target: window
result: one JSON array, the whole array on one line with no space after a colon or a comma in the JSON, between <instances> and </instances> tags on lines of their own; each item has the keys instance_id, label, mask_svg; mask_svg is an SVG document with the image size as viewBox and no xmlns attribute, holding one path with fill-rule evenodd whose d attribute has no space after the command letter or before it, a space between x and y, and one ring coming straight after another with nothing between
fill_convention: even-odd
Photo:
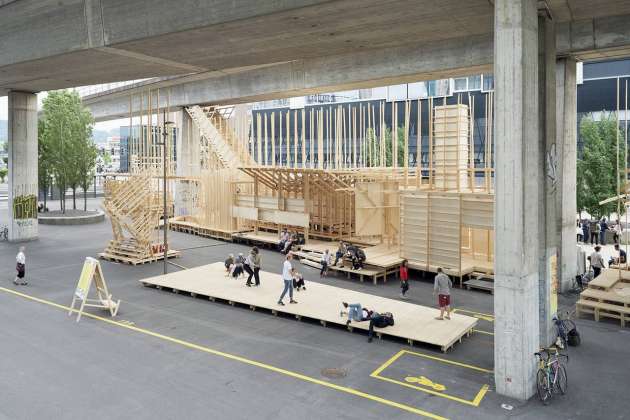
<instances>
[{"instance_id":1,"label":"window","mask_svg":"<svg viewBox=\"0 0 630 420\"><path fill-rule=\"evenodd\" d=\"M481 75L474 75L476 76L472 76L468 77L468 89L469 91L480 90L481 88Z\"/></svg>"},{"instance_id":2,"label":"window","mask_svg":"<svg viewBox=\"0 0 630 420\"><path fill-rule=\"evenodd\" d=\"M450 89L451 85L449 79L443 79L441 80L436 80L427 82L428 97L450 96Z\"/></svg>"},{"instance_id":3,"label":"window","mask_svg":"<svg viewBox=\"0 0 630 420\"><path fill-rule=\"evenodd\" d=\"M483 86L482 91L486 92L495 90L494 89L494 78L492 74L484 74L483 77Z\"/></svg>"},{"instance_id":4,"label":"window","mask_svg":"<svg viewBox=\"0 0 630 420\"><path fill-rule=\"evenodd\" d=\"M455 92L466 91L468 88L468 79L464 77L465 78L455 78L454 81L454 90Z\"/></svg>"},{"instance_id":5,"label":"window","mask_svg":"<svg viewBox=\"0 0 630 420\"><path fill-rule=\"evenodd\" d=\"M462 77L453 79L454 81L453 86L454 84L453 91L456 92L470 91L477 90L481 90L481 75L476 75L474 76Z\"/></svg>"},{"instance_id":6,"label":"window","mask_svg":"<svg viewBox=\"0 0 630 420\"><path fill-rule=\"evenodd\" d=\"M423 99L428 97L427 86L425 82L417 82L408 84L408 95L410 99Z\"/></svg>"}]
</instances>

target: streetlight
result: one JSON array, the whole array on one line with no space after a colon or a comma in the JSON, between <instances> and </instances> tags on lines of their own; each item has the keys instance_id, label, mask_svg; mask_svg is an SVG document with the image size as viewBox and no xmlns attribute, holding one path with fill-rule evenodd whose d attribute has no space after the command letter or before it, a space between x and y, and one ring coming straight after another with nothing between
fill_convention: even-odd
<instances>
[{"instance_id":1,"label":"streetlight","mask_svg":"<svg viewBox=\"0 0 630 420\"><path fill-rule=\"evenodd\" d=\"M168 271L168 244L167 240L168 222L167 194L166 190L167 186L167 139L169 134L169 130L173 122L169 121L166 121L166 110L164 110L163 119L163 125L161 129L163 138L161 142L157 144L162 146L163 158L163 232L164 237L163 252L163 271L166 275Z\"/></svg>"}]
</instances>

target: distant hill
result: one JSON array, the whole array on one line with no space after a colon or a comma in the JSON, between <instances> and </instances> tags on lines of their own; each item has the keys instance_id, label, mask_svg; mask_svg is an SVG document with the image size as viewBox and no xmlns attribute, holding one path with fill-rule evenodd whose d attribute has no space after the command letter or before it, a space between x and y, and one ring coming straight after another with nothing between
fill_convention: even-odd
<instances>
[{"instance_id":1,"label":"distant hill","mask_svg":"<svg viewBox=\"0 0 630 420\"><path fill-rule=\"evenodd\" d=\"M119 130L120 129L116 128L108 131L106 130L93 130L93 141L97 144L105 144L107 137L118 136L119 134ZM0 120L0 142L6 142L8 139L8 120Z\"/></svg>"}]
</instances>

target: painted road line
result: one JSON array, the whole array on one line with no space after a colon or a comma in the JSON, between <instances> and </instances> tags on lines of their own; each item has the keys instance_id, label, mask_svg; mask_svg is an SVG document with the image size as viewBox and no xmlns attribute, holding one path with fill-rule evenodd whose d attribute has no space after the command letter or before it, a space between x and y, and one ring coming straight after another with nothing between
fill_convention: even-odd
<instances>
[{"instance_id":1,"label":"painted road line","mask_svg":"<svg viewBox=\"0 0 630 420\"><path fill-rule=\"evenodd\" d=\"M479 319L481 319L490 322L494 322L495 318L493 314L490 314L472 311L458 308L453 309L454 314L455 313L461 312L472 315L473 316Z\"/></svg>"},{"instance_id":2,"label":"painted road line","mask_svg":"<svg viewBox=\"0 0 630 420\"><path fill-rule=\"evenodd\" d=\"M408 388L413 389L454 401L463 404L478 407L484 397L489 389L489 385L483 384L472 399L467 399L445 393L441 391L437 391L435 386L431 388L415 385L409 381L402 381L384 376L380 375L401 357L407 354L447 364L477 371L490 374L494 371L484 368L464 363L441 358L426 354L405 350L401 350L385 362L370 375L371 377ZM427 382L433 382L426 378L422 378ZM421 382L415 380L412 382Z\"/></svg>"},{"instance_id":3,"label":"painted road line","mask_svg":"<svg viewBox=\"0 0 630 420\"><path fill-rule=\"evenodd\" d=\"M199 345L155 332L88 313L83 312L83 316L153 337L189 348L267 370L307 382L376 402L411 413L428 418L436 420L448 420L446 418L415 407L393 401L355 389L331 383L298 373L232 354ZM78 312L69 307L9 289L0 286L1 291L66 311Z\"/></svg>"}]
</instances>

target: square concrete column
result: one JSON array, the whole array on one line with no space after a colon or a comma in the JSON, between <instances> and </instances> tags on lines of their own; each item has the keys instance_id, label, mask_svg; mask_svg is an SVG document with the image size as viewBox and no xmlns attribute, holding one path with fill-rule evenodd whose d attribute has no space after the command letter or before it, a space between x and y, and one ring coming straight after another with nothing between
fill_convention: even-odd
<instances>
[{"instance_id":1,"label":"square concrete column","mask_svg":"<svg viewBox=\"0 0 630 420\"><path fill-rule=\"evenodd\" d=\"M556 217L560 225L559 268L560 290L565 291L571 287L574 277L578 274L577 261L576 217L577 211L576 197L577 151L577 97L576 74L576 62L574 58L569 57L557 60L556 70L557 139L559 178L556 205Z\"/></svg>"},{"instance_id":2,"label":"square concrete column","mask_svg":"<svg viewBox=\"0 0 630 420\"><path fill-rule=\"evenodd\" d=\"M539 133L538 137L540 153L538 162L539 204L539 220L537 226L539 230L540 249L539 260L539 303L540 345L546 347L551 345L555 340L555 328L552 320L557 311L558 271L558 253L560 242L560 225L557 215L557 198L560 187L561 174L558 162L559 157L556 136L556 50L555 25L545 10L541 10L538 19L538 71Z\"/></svg>"},{"instance_id":3,"label":"square concrete column","mask_svg":"<svg viewBox=\"0 0 630 420\"><path fill-rule=\"evenodd\" d=\"M9 166L8 205L9 222L8 227L8 240L14 242L37 239L38 233L37 207L38 185L38 132L37 95L32 93L11 91L8 96L8 162Z\"/></svg>"},{"instance_id":4,"label":"square concrete column","mask_svg":"<svg viewBox=\"0 0 630 420\"><path fill-rule=\"evenodd\" d=\"M536 364L533 354L539 347L539 263L540 233L538 229L540 184L538 163L540 158L538 111L538 21L536 0L496 0L495 5L494 67L495 83L496 163L495 194L495 288L494 299L495 319L494 370L497 393L519 399L527 399L534 393Z\"/></svg>"},{"instance_id":5,"label":"square concrete column","mask_svg":"<svg viewBox=\"0 0 630 420\"><path fill-rule=\"evenodd\" d=\"M198 132L193 123L191 118L185 109L176 112L175 122L178 129L177 154L177 165L176 172L178 176L190 176L194 175L198 176L200 169L200 157ZM181 180L176 183L175 196L175 216L188 216L190 212L195 187L191 181Z\"/></svg>"}]
</instances>

